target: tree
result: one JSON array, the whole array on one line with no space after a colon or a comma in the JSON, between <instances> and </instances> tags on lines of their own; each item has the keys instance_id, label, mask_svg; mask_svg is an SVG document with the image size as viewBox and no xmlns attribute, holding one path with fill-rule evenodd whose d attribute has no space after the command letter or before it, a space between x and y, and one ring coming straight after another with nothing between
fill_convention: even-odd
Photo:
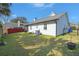
<instances>
[{"instance_id":1,"label":"tree","mask_svg":"<svg viewBox=\"0 0 79 59\"><path fill-rule=\"evenodd\" d=\"M10 8L11 4L9 3L0 3L0 15L10 16L11 10L10 12Z\"/></svg>"},{"instance_id":2,"label":"tree","mask_svg":"<svg viewBox=\"0 0 79 59\"><path fill-rule=\"evenodd\" d=\"M0 22L0 38L2 33L3 33L3 29L2 22Z\"/></svg>"},{"instance_id":3,"label":"tree","mask_svg":"<svg viewBox=\"0 0 79 59\"><path fill-rule=\"evenodd\" d=\"M10 5L12 4L8 3L0 3L0 17L4 16L6 16L2 18L6 19L7 16L10 16L11 11L10 10ZM1 40L0 45L4 45L5 44L3 38L3 33L4 35L3 31L3 27L1 23L0 24L0 28L2 29Z\"/></svg>"},{"instance_id":4,"label":"tree","mask_svg":"<svg viewBox=\"0 0 79 59\"><path fill-rule=\"evenodd\" d=\"M7 18L2 16L10 16L11 12L10 10L10 6L13 4L9 3L0 3L0 17L4 17L2 18L5 19ZM5 20L4 21L5 23Z\"/></svg>"},{"instance_id":5,"label":"tree","mask_svg":"<svg viewBox=\"0 0 79 59\"><path fill-rule=\"evenodd\" d=\"M2 28L2 22L0 22L0 28Z\"/></svg>"},{"instance_id":6,"label":"tree","mask_svg":"<svg viewBox=\"0 0 79 59\"><path fill-rule=\"evenodd\" d=\"M27 23L27 19L24 17L17 17L11 20L12 23L17 23L19 21L22 23Z\"/></svg>"},{"instance_id":7,"label":"tree","mask_svg":"<svg viewBox=\"0 0 79 59\"><path fill-rule=\"evenodd\" d=\"M13 4L9 3L0 3L0 18L1 16L3 20L5 23L7 19L8 20L7 18L9 17L11 13L10 8L10 6Z\"/></svg>"}]
</instances>

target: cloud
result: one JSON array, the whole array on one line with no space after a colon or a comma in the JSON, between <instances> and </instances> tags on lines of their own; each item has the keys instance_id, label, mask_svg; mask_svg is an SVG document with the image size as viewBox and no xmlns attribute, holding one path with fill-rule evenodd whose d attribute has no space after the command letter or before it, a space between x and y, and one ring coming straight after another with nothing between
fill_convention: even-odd
<instances>
[{"instance_id":1,"label":"cloud","mask_svg":"<svg viewBox=\"0 0 79 59\"><path fill-rule=\"evenodd\" d=\"M18 16L14 14L10 16L13 17L14 17L14 18Z\"/></svg>"},{"instance_id":2,"label":"cloud","mask_svg":"<svg viewBox=\"0 0 79 59\"><path fill-rule=\"evenodd\" d=\"M32 4L34 7L44 7L45 4L41 3L36 3Z\"/></svg>"},{"instance_id":3,"label":"cloud","mask_svg":"<svg viewBox=\"0 0 79 59\"><path fill-rule=\"evenodd\" d=\"M56 3L33 3L32 6L37 7L51 7Z\"/></svg>"},{"instance_id":4,"label":"cloud","mask_svg":"<svg viewBox=\"0 0 79 59\"><path fill-rule=\"evenodd\" d=\"M51 6L55 5L55 3L50 4L46 5L46 7L53 7Z\"/></svg>"}]
</instances>

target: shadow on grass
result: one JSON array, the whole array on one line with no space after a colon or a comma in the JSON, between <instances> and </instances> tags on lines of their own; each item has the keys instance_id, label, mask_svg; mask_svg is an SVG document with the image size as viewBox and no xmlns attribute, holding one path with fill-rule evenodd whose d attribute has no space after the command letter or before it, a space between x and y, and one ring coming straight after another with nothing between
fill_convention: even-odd
<instances>
[{"instance_id":1,"label":"shadow on grass","mask_svg":"<svg viewBox=\"0 0 79 59\"><path fill-rule=\"evenodd\" d=\"M63 38L58 39L54 38L48 39L44 39L40 40L42 39L36 39L38 38L34 36L36 35L30 35L23 33L21 34L14 34L7 36L6 40L5 40L8 44L6 46L0 47L0 55L11 56L33 56L31 55L36 56L61 56L59 55L68 56L78 56L79 54L79 44L77 44L77 46L75 50L69 50L67 47L66 42L69 42L66 40L63 39L65 38L61 39ZM37 43L41 44L41 42L43 42L45 43L43 44L47 46L44 46L42 44L42 46L38 48L29 49L25 49L20 45L23 44L27 45L28 43L28 45L31 44L32 44L32 42L29 41L33 41L33 44L34 43L38 44ZM19 35L21 39L17 39L19 38ZM46 45L47 43L48 45Z\"/></svg>"},{"instance_id":2,"label":"shadow on grass","mask_svg":"<svg viewBox=\"0 0 79 59\"><path fill-rule=\"evenodd\" d=\"M7 45L3 46L0 46L0 56L24 56L28 55L27 51L19 45L17 41L15 40L17 39L19 35L17 37L16 34L10 34L12 35L8 35L4 38L7 38L3 40L5 40L6 43L7 41Z\"/></svg>"},{"instance_id":3,"label":"shadow on grass","mask_svg":"<svg viewBox=\"0 0 79 59\"><path fill-rule=\"evenodd\" d=\"M47 56L45 55L54 56L58 55L60 54L56 54L58 53L53 51L58 50L56 51L60 52L61 55L64 55L61 50L62 50L62 47L66 44L64 43L68 41L61 39L55 40L57 39L52 39L48 42L51 43L47 46L43 46L37 49L34 49L36 50L31 53L30 54L30 55L39 56ZM51 52L50 54L48 53ZM32 49L31 48L31 50L32 50Z\"/></svg>"},{"instance_id":4,"label":"shadow on grass","mask_svg":"<svg viewBox=\"0 0 79 59\"><path fill-rule=\"evenodd\" d=\"M67 48L67 45L63 46L62 48L62 52L64 56L79 56L79 44L76 44L76 49L72 50L71 50Z\"/></svg>"},{"instance_id":5,"label":"shadow on grass","mask_svg":"<svg viewBox=\"0 0 79 59\"><path fill-rule=\"evenodd\" d=\"M68 42L68 40L64 40L64 39L63 35L62 37L59 38L61 39L55 39L57 38L53 39L52 38L49 40L47 41L49 42L45 41L50 44L46 46L42 46L38 48L28 50L30 49L28 49L26 50L30 52L28 52L29 55L40 56L47 56L45 55L54 56L60 56L58 55L67 56L79 56L79 44L77 44L77 46L75 50L69 50L66 43ZM71 35L71 34L70 33L70 35ZM75 35L75 34L74 33L74 35ZM63 39L62 40L62 38L63 38ZM40 42L40 44L41 44L41 43ZM51 52L51 53L50 54L50 52Z\"/></svg>"}]
</instances>

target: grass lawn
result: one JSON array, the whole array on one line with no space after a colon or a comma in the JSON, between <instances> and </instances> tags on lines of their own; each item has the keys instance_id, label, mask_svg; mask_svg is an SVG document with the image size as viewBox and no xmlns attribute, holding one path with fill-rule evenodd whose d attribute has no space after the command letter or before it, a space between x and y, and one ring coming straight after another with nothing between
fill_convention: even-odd
<instances>
[{"instance_id":1,"label":"grass lawn","mask_svg":"<svg viewBox=\"0 0 79 59\"><path fill-rule=\"evenodd\" d=\"M76 32L69 33L65 35L61 35L57 37L50 36L44 35L36 36L36 35L24 32L20 32L22 33L16 33L7 35L4 40L6 40L4 41L8 43L4 46L0 46L0 55L5 56L3 55L8 56L21 56L19 55L24 56L35 56L33 55L38 56L62 56L60 55L65 56L72 56L79 55L79 36L76 35ZM66 45L66 43L69 41L71 41L77 44L77 46L75 50L69 50Z\"/></svg>"}]
</instances>

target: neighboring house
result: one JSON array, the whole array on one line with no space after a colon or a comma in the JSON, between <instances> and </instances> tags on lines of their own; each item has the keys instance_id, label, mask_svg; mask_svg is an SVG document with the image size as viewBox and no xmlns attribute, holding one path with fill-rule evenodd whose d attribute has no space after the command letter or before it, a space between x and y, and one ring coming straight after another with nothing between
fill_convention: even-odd
<instances>
[{"instance_id":1,"label":"neighboring house","mask_svg":"<svg viewBox=\"0 0 79 59\"><path fill-rule=\"evenodd\" d=\"M4 24L3 25L3 33L8 33L9 32L8 29L12 29L12 31L15 31L14 29L17 28L18 30L19 31L22 27L22 30L27 31L28 29L27 28L27 24L29 23L22 23L19 21L16 23L8 22ZM16 31L16 32L17 32L18 31Z\"/></svg>"},{"instance_id":2,"label":"neighboring house","mask_svg":"<svg viewBox=\"0 0 79 59\"><path fill-rule=\"evenodd\" d=\"M28 28L28 24L30 23L20 23L20 26L26 30L27 32Z\"/></svg>"},{"instance_id":3,"label":"neighboring house","mask_svg":"<svg viewBox=\"0 0 79 59\"><path fill-rule=\"evenodd\" d=\"M11 28L19 27L18 26L18 24L12 23L7 23L3 24L3 33L8 33L8 29Z\"/></svg>"},{"instance_id":4,"label":"neighboring house","mask_svg":"<svg viewBox=\"0 0 79 59\"><path fill-rule=\"evenodd\" d=\"M28 24L28 32L30 32L37 33L35 32L40 31L41 34L50 35L56 36L62 34L69 32L68 31L69 26L69 22L68 18L67 13L63 13L58 15L54 14L53 14L45 18L37 19L32 22L33 23Z\"/></svg>"}]
</instances>

